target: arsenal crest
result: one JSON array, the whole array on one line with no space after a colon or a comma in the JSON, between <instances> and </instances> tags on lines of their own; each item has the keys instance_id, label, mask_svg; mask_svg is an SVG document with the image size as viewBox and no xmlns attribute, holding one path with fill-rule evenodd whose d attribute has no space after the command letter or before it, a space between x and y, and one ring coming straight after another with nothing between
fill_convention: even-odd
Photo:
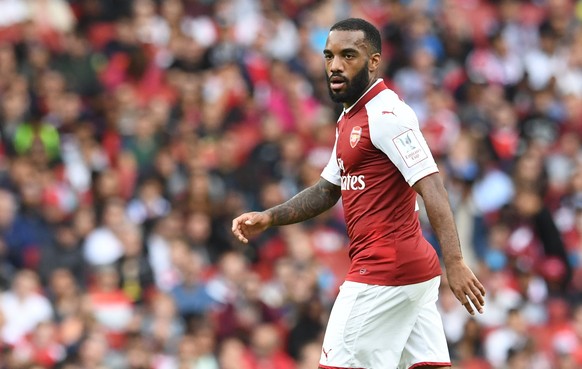
<instances>
[{"instance_id":1,"label":"arsenal crest","mask_svg":"<svg viewBox=\"0 0 582 369\"><path fill-rule=\"evenodd\" d=\"M359 126L354 126L352 130L350 136L350 145L353 149L357 145L361 137L362 132L362 128Z\"/></svg>"}]
</instances>

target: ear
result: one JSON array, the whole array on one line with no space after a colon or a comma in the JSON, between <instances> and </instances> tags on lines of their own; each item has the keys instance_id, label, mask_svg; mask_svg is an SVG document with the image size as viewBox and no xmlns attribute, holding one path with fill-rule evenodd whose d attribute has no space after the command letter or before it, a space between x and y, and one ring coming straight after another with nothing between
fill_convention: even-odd
<instances>
[{"instance_id":1,"label":"ear","mask_svg":"<svg viewBox=\"0 0 582 369\"><path fill-rule=\"evenodd\" d=\"M373 73L374 72L378 69L381 59L381 54L379 53L375 53L370 56L370 57L368 65L369 72Z\"/></svg>"}]
</instances>

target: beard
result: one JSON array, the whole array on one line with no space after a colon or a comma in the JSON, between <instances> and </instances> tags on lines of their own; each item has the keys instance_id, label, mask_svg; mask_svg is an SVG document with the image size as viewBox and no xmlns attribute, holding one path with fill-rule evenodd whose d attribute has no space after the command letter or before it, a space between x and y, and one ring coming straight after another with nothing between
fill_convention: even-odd
<instances>
[{"instance_id":1,"label":"beard","mask_svg":"<svg viewBox=\"0 0 582 369\"><path fill-rule=\"evenodd\" d=\"M350 106L357 101L368 87L370 80L368 69L368 61L362 68L351 80L345 79L345 88L343 92L336 92L331 89L330 82L330 78L333 76L338 76L337 74L327 75L327 84L330 97L333 102L340 103L344 103ZM343 78L345 77L339 75Z\"/></svg>"}]
</instances>

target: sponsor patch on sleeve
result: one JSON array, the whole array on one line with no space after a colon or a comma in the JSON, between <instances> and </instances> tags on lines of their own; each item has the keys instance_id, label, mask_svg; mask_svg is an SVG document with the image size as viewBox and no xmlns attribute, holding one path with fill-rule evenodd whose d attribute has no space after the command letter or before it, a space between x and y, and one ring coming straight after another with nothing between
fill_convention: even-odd
<instances>
[{"instance_id":1,"label":"sponsor patch on sleeve","mask_svg":"<svg viewBox=\"0 0 582 369\"><path fill-rule=\"evenodd\" d=\"M413 130L408 130L393 138L393 141L399 153L408 167L411 167L415 165L428 157L415 134Z\"/></svg>"}]
</instances>

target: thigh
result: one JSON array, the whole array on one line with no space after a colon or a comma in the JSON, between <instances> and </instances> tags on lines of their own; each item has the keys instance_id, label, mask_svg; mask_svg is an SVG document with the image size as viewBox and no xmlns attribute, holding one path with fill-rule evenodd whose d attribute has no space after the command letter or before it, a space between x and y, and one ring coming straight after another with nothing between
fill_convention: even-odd
<instances>
[{"instance_id":1,"label":"thigh","mask_svg":"<svg viewBox=\"0 0 582 369\"><path fill-rule=\"evenodd\" d=\"M409 286L377 286L345 281L341 288L331 313L324 338L320 362L320 368L354 368L373 369L396 368L402 355L405 345L416 320L416 304L410 297Z\"/></svg>"},{"instance_id":2,"label":"thigh","mask_svg":"<svg viewBox=\"0 0 582 369\"><path fill-rule=\"evenodd\" d=\"M420 306L417 318L405 345L399 367L399 369L422 368L439 368L451 366L447 343L442 323L442 319L436 305L438 297L438 287L440 283L440 278L432 280L423 302Z\"/></svg>"}]
</instances>

